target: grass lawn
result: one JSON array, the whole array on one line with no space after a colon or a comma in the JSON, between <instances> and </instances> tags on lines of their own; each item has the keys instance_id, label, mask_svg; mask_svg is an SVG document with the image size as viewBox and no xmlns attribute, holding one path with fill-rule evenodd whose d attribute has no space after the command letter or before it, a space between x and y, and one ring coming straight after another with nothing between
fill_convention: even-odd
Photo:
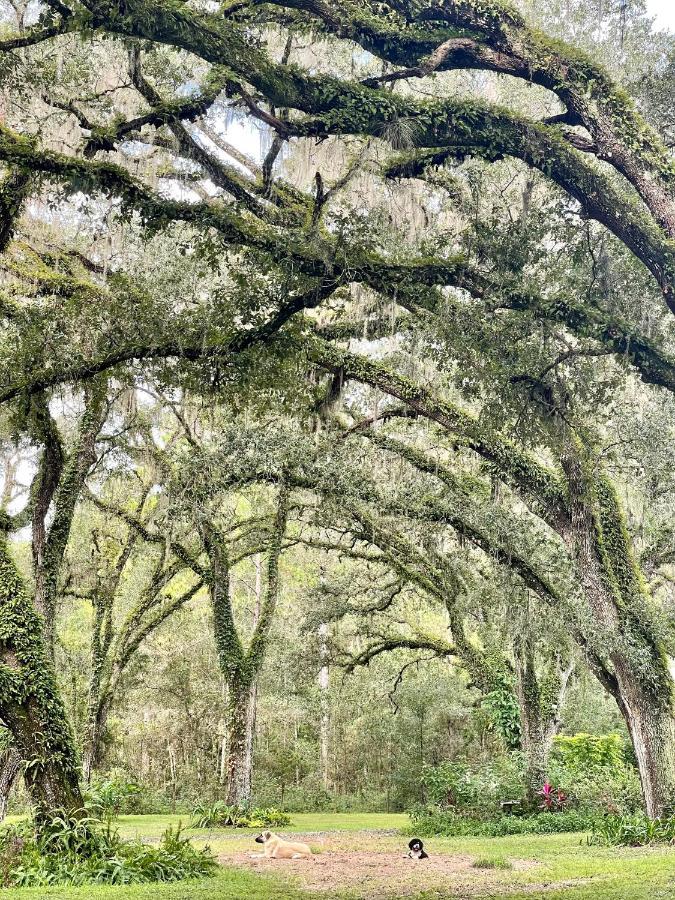
<instances>
[{"instance_id":1,"label":"grass lawn","mask_svg":"<svg viewBox=\"0 0 675 900\"><path fill-rule=\"evenodd\" d=\"M316 860L295 862L250 860L248 853L259 849L250 831L189 831L198 844L209 843L223 867L217 876L208 880L167 885L0 890L2 900L154 900L356 900L405 897L414 900L437 900L441 897L526 900L539 897L560 900L675 900L675 847L652 849L606 849L587 846L582 835L510 836L502 838L442 838L425 841L432 858L427 862L413 862L402 858L407 839L394 832L408 821L404 815L366 814L294 814L293 825L280 831L302 833L317 852ZM126 816L119 819L121 832L148 840L157 839L167 825L178 823L179 816ZM481 868L473 867L481 859Z\"/></svg>"}]
</instances>

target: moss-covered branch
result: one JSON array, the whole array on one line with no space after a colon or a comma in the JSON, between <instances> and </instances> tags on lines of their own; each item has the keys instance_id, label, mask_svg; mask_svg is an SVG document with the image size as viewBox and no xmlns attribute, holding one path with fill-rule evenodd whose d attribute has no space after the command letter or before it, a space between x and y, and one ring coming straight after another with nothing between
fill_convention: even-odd
<instances>
[{"instance_id":1,"label":"moss-covered branch","mask_svg":"<svg viewBox=\"0 0 675 900\"><path fill-rule=\"evenodd\" d=\"M379 363L329 344L313 337L304 343L303 348L311 360L326 368L342 367L345 377L373 386L402 401L421 415L438 423L451 432L461 436L463 443L492 463L503 478L517 487L546 514L552 516L559 515L565 508L565 487L559 476L512 443L488 430L475 415L437 397L426 388L389 370Z\"/></svg>"},{"instance_id":2,"label":"moss-covered branch","mask_svg":"<svg viewBox=\"0 0 675 900\"><path fill-rule=\"evenodd\" d=\"M608 227L645 263L660 285L667 303L675 312L675 253L659 218L655 219L614 187L612 181L575 151L558 128L535 122L507 110L495 108L486 103L448 100L421 102L382 89L326 76L310 76L296 67L274 62L263 51L249 45L243 31L227 20L195 14L166 0L148 6L146 0L131 0L122 6L113 0L88 0L87 6L99 27L117 33L181 47L218 66L225 60L232 71L255 87L271 105L295 109L308 115L308 120L292 124L294 134L321 137L331 134L380 135L391 125L404 119L414 130L417 147L446 147L448 154L474 154L490 160L505 155L517 157L548 176L581 203L587 213ZM495 10L494 22L509 20L505 6Z\"/></svg>"}]
</instances>

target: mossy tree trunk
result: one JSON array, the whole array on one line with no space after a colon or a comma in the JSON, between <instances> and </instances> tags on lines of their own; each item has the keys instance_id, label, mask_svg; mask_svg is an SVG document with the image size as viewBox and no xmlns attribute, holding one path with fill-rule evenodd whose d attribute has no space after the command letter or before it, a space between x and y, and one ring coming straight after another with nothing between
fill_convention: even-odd
<instances>
[{"instance_id":1,"label":"mossy tree trunk","mask_svg":"<svg viewBox=\"0 0 675 900\"><path fill-rule=\"evenodd\" d=\"M265 658L279 593L279 563L288 515L289 491L283 484L279 490L276 513L272 524L267 547L267 582L248 648L244 647L235 623L231 594L231 582L227 552L224 542L212 524L200 523L200 529L210 564L208 582L212 603L215 642L221 670L228 689L227 731L226 796L228 804L243 806L250 804L253 763L253 749L257 701L257 682Z\"/></svg>"},{"instance_id":2,"label":"mossy tree trunk","mask_svg":"<svg viewBox=\"0 0 675 900\"><path fill-rule=\"evenodd\" d=\"M76 816L84 807L79 785L79 764L67 716L57 688L55 671L43 635L42 623L11 556L7 541L7 531L0 532L0 720L11 733L13 745L24 763L24 777L40 820L58 808Z\"/></svg>"},{"instance_id":3,"label":"mossy tree trunk","mask_svg":"<svg viewBox=\"0 0 675 900\"><path fill-rule=\"evenodd\" d=\"M227 734L228 739L226 769L227 784L226 803L240 807L250 805L252 793L253 752L257 706L257 679L251 682L245 677L240 682L230 684L228 703Z\"/></svg>"},{"instance_id":4,"label":"mossy tree trunk","mask_svg":"<svg viewBox=\"0 0 675 900\"><path fill-rule=\"evenodd\" d=\"M34 604L43 617L46 644L52 656L54 651L55 629L59 584L59 579L77 503L81 495L87 474L96 460L96 441L106 416L106 379L102 379L87 389L85 409L80 422L76 444L68 455L64 456L58 429L49 412L46 398L40 398L43 409L34 417L39 423L39 433L44 447L34 492L32 549L35 586ZM51 524L46 528L46 519L50 509L54 509Z\"/></svg>"},{"instance_id":5,"label":"mossy tree trunk","mask_svg":"<svg viewBox=\"0 0 675 900\"><path fill-rule=\"evenodd\" d=\"M176 612L183 608L202 588L204 584L197 571L197 580L173 596L164 592L174 578L185 571L185 565L163 549L159 554L152 575L121 623L116 633L113 628L114 612L120 605L119 590L124 595L122 575L135 545L133 528L115 564L111 577L98 595L93 596L94 616L91 646L91 673L88 694L86 731L83 752L83 777L85 785L90 783L94 768L101 758L101 748L110 711L120 693L129 666L143 642ZM149 530L140 524L148 540L152 537Z\"/></svg>"},{"instance_id":6,"label":"mossy tree trunk","mask_svg":"<svg viewBox=\"0 0 675 900\"><path fill-rule=\"evenodd\" d=\"M675 685L670 671L665 639L643 577L636 562L617 494L598 460L577 440L570 440L562 461L568 480L571 506L570 525L566 535L568 547L576 562L584 592L595 620L595 634L591 637L603 651L604 671L597 673L605 686L615 698L629 731L641 780L645 810L651 818L659 817L672 810L675 796Z\"/></svg>"},{"instance_id":7,"label":"mossy tree trunk","mask_svg":"<svg viewBox=\"0 0 675 900\"><path fill-rule=\"evenodd\" d=\"M5 805L14 781L22 768L27 786L36 804L38 815L44 815L51 809L80 810L83 804L78 781L78 768L65 710L59 698L52 661L54 649L55 623L59 577L76 506L88 471L95 460L96 440L105 417L105 380L88 387L85 408L79 427L77 442L69 455L65 455L58 429L50 413L47 399L42 393L33 398L28 416L28 425L33 438L44 447L31 489L32 552L35 589L33 597L29 597L17 571L11 589L20 592L14 602L6 596L7 609L13 610L4 623L4 638L7 649L23 642L30 628L38 628L41 633L38 648L36 635L35 653L49 658L48 670L44 672L44 691L53 694L54 732L61 734L63 746L58 753L38 751L42 742L40 718L50 707L49 703L39 710L33 697L26 706L12 702L16 697L8 696L6 710L0 717L12 734L15 752L23 761L19 767L12 766L0 782L0 803ZM26 690L32 678L28 661L19 666L20 674L6 680L8 689ZM14 567L4 534L3 566ZM52 523L47 527L47 517L53 508ZM7 518L7 528L16 526ZM8 649L8 660L15 660ZM45 734L46 747L51 739Z\"/></svg>"},{"instance_id":8,"label":"mossy tree trunk","mask_svg":"<svg viewBox=\"0 0 675 900\"><path fill-rule=\"evenodd\" d=\"M84 745L82 752L82 777L84 785L90 785L94 769L101 757L101 747L106 728L109 710L109 702L103 701L97 705L96 710L88 717L87 728Z\"/></svg>"}]
</instances>

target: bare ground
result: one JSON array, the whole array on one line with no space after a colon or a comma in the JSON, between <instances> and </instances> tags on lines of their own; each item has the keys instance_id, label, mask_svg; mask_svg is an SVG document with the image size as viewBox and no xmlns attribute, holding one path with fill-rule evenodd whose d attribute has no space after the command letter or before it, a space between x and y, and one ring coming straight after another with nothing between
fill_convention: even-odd
<instances>
[{"instance_id":1,"label":"bare ground","mask_svg":"<svg viewBox=\"0 0 675 900\"><path fill-rule=\"evenodd\" d=\"M347 891L355 897L380 898L405 897L425 891L439 891L444 896L465 897L484 892L492 886L507 887L509 871L473 868L474 857L466 855L434 855L428 860L416 861L404 857L405 843L400 850L353 850L354 835L331 834L318 836L293 835L294 839L307 840L317 853L312 860L271 860L251 858L249 852L228 852L220 855L219 860L222 864L246 868L259 874L272 874L310 891L322 892ZM530 861L510 859L514 871L528 869L537 864ZM345 846L346 840L353 846L349 851Z\"/></svg>"}]
</instances>

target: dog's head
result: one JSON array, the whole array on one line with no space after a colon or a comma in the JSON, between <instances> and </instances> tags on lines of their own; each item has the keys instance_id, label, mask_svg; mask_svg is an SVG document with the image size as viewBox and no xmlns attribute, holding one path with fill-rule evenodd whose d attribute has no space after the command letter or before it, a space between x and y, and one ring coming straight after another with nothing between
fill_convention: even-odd
<instances>
[{"instance_id":1,"label":"dog's head","mask_svg":"<svg viewBox=\"0 0 675 900\"><path fill-rule=\"evenodd\" d=\"M409 849L414 852L420 852L423 848L423 843L420 839L414 838L409 841Z\"/></svg>"},{"instance_id":2,"label":"dog's head","mask_svg":"<svg viewBox=\"0 0 675 900\"><path fill-rule=\"evenodd\" d=\"M254 839L257 842L263 844L270 840L272 836L272 832L268 831L264 831Z\"/></svg>"}]
</instances>

